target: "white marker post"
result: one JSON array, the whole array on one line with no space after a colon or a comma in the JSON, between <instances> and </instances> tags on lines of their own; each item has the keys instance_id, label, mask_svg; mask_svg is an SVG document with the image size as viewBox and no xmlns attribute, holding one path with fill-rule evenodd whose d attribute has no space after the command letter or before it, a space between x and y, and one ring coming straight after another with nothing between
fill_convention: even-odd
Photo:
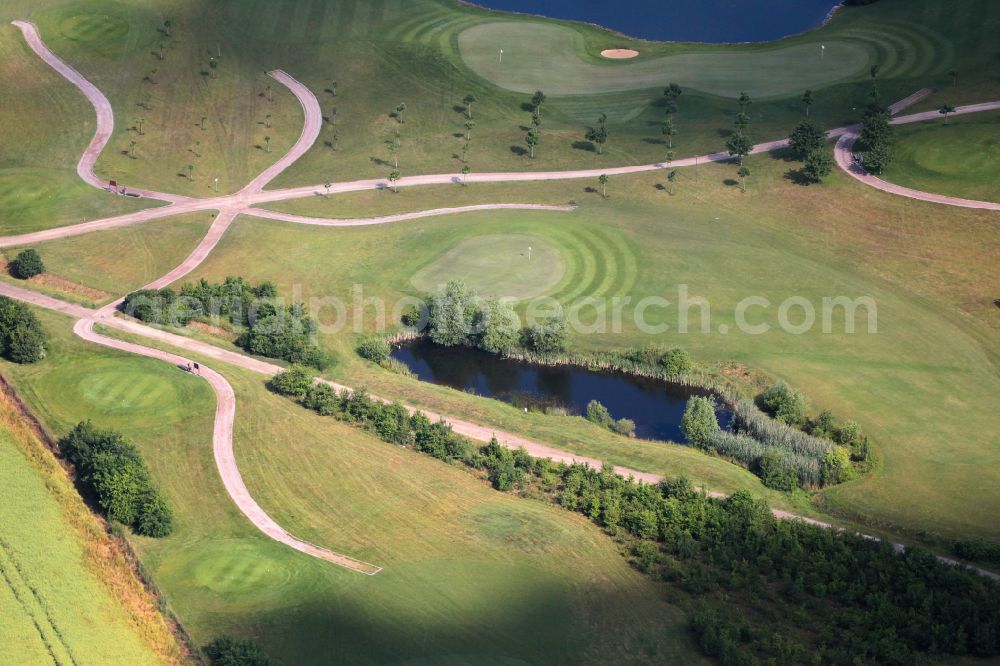
<instances>
[{"instance_id":1,"label":"white marker post","mask_svg":"<svg viewBox=\"0 0 1000 666\"><path fill-rule=\"evenodd\" d=\"M499 64L502 64L503 48L499 49Z\"/></svg>"},{"instance_id":2,"label":"white marker post","mask_svg":"<svg viewBox=\"0 0 1000 666\"><path fill-rule=\"evenodd\" d=\"M532 249L530 245L528 248L528 259L529 263L531 259L531 253Z\"/></svg>"},{"instance_id":3,"label":"white marker post","mask_svg":"<svg viewBox=\"0 0 1000 666\"><path fill-rule=\"evenodd\" d=\"M824 60L825 58L825 45L821 45L821 60Z\"/></svg>"},{"instance_id":4,"label":"white marker post","mask_svg":"<svg viewBox=\"0 0 1000 666\"><path fill-rule=\"evenodd\" d=\"M219 178L217 177L213 180L215 180L215 190L218 194L219 188Z\"/></svg>"}]
</instances>

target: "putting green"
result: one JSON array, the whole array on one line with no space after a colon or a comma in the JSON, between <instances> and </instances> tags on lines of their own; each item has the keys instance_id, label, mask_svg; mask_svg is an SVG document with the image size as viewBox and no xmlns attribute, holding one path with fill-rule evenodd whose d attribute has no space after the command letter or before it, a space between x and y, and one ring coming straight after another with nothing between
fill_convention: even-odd
<instances>
[{"instance_id":1,"label":"putting green","mask_svg":"<svg viewBox=\"0 0 1000 666\"><path fill-rule=\"evenodd\" d=\"M744 91L755 97L775 97L799 93L808 88L819 88L860 75L868 67L871 57L868 47L859 42L840 40L825 42L825 56L816 43L765 49L754 47L731 47L713 52L690 53L635 61L603 61L599 64L586 62L581 57L584 39L572 29L557 25L519 21L485 23L467 29L459 35L458 44L464 62L480 76L506 89L526 93L541 89L551 96L612 92L663 86L670 82L716 95L734 96ZM499 57L500 48L503 52L502 64Z\"/></svg>"},{"instance_id":2,"label":"putting green","mask_svg":"<svg viewBox=\"0 0 1000 666\"><path fill-rule=\"evenodd\" d=\"M111 55L116 54L124 50L130 30L129 23L120 17L102 14L87 13L70 16L61 21L60 28L62 35L89 49L105 55Z\"/></svg>"},{"instance_id":3,"label":"putting green","mask_svg":"<svg viewBox=\"0 0 1000 666\"><path fill-rule=\"evenodd\" d=\"M545 294L558 284L566 271L561 253L555 246L536 236L515 234L510 234L477 236L460 242L418 271L411 279L412 284L422 291L433 292L449 280L463 279L468 287L482 295L522 299Z\"/></svg>"}]
</instances>

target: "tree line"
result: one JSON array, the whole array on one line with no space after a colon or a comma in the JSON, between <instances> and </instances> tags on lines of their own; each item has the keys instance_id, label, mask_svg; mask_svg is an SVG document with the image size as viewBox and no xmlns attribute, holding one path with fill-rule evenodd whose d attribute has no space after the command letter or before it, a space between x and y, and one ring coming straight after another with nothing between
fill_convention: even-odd
<instances>
[{"instance_id":1,"label":"tree line","mask_svg":"<svg viewBox=\"0 0 1000 666\"><path fill-rule=\"evenodd\" d=\"M98 430L89 420L78 424L58 442L59 451L75 468L80 482L96 499L98 504L109 519L130 526L137 534L153 537L164 537L170 534L173 528L172 512L165 499L154 483L150 472L137 448L120 434L109 430Z\"/></svg>"},{"instance_id":2,"label":"tree line","mask_svg":"<svg viewBox=\"0 0 1000 666\"><path fill-rule=\"evenodd\" d=\"M169 288L154 290L139 290L126 296L122 308L124 312L145 322L176 326L184 326L196 319L223 323L239 333L235 344L251 353L296 363L303 363L321 370L330 366L333 360L329 353L319 348L314 339L316 324L303 303L297 302L287 306L279 301L275 284L268 282L252 285L241 277L227 277L224 282L215 284L203 279L195 283L183 284L179 293Z\"/></svg>"},{"instance_id":3,"label":"tree line","mask_svg":"<svg viewBox=\"0 0 1000 666\"><path fill-rule=\"evenodd\" d=\"M402 404L377 402L363 390L337 393L326 384L315 384L310 369L299 366L272 378L269 387L316 411L352 423L391 443L406 446L477 471L499 491L514 491L551 501L568 510L584 514L622 544L637 568L671 584L673 599L689 612L690 626L702 650L725 664L875 663L907 664L927 655L968 655L984 657L1000 655L1000 585L967 569L943 564L920 547L896 552L891 544L797 521L777 520L766 504L742 490L725 499L707 497L682 476L651 485L624 478L607 465L599 471L585 465L557 463L502 446L496 440L479 447L417 411L411 415Z\"/></svg>"}]
</instances>

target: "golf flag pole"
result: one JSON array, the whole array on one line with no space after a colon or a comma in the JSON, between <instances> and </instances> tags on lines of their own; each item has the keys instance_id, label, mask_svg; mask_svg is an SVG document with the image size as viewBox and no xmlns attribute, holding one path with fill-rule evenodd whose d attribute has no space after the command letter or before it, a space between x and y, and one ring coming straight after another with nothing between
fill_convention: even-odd
<instances>
[{"instance_id":1,"label":"golf flag pole","mask_svg":"<svg viewBox=\"0 0 1000 666\"><path fill-rule=\"evenodd\" d=\"M503 48L499 49L499 63L502 64Z\"/></svg>"}]
</instances>

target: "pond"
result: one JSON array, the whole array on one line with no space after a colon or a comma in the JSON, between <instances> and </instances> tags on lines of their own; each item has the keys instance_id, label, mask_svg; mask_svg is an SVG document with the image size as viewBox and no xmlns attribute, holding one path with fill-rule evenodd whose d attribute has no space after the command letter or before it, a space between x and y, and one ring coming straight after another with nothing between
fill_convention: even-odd
<instances>
[{"instance_id":1,"label":"pond","mask_svg":"<svg viewBox=\"0 0 1000 666\"><path fill-rule=\"evenodd\" d=\"M540 407L549 406L563 407L571 414L584 415L588 401L597 400L606 407L614 418L629 418L636 422L636 435L647 439L666 440L683 443L685 439L680 429L680 422L688 399L694 395L709 395L706 391L647 378L612 372L597 372L574 366L544 366L506 359L473 348L444 347L422 340L402 345L393 351L392 356L406 364L420 380L500 400L520 406ZM717 410L720 425L727 429L731 415L720 406Z\"/></svg>"},{"instance_id":2,"label":"pond","mask_svg":"<svg viewBox=\"0 0 1000 666\"><path fill-rule=\"evenodd\" d=\"M840 2L835 0L621 0L611 5L601 0L474 0L475 4L494 9L593 23L630 36L650 40L725 43L773 40L819 27Z\"/></svg>"}]
</instances>

